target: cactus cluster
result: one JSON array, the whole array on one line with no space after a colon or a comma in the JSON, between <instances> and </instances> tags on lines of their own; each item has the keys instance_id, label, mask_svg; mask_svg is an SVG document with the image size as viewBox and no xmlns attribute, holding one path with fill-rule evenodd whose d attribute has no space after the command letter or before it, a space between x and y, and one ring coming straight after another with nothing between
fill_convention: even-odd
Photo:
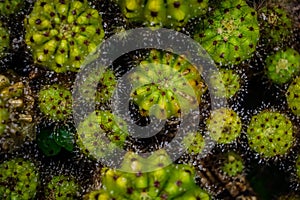
<instances>
[{"instance_id":1,"label":"cactus cluster","mask_svg":"<svg viewBox=\"0 0 300 200\"><path fill-rule=\"evenodd\" d=\"M35 164L28 160L21 158L14 158L3 162L0 165L0 197L5 200L18 199L29 200L34 198L37 192L37 188L39 183L39 176L36 169Z\"/></svg>"},{"instance_id":2,"label":"cactus cluster","mask_svg":"<svg viewBox=\"0 0 300 200\"><path fill-rule=\"evenodd\" d=\"M266 73L268 77L272 81L277 84L283 84L289 82L294 76L299 74L300 70L300 54L295 50L291 48L289 48L285 50L281 50L267 57L266 62Z\"/></svg>"},{"instance_id":3,"label":"cactus cluster","mask_svg":"<svg viewBox=\"0 0 300 200\"><path fill-rule=\"evenodd\" d=\"M38 0L34 5L33 9L29 16L25 20L25 27L26 31L25 40L29 48L32 52L35 63L42 65L49 69L59 73L69 71L78 71L87 56L91 53L95 51L97 47L101 42L104 36L104 32L102 24L102 19L97 10L91 7L86 0L82 1L73 0L69 1L61 0Z\"/></svg>"},{"instance_id":4,"label":"cactus cluster","mask_svg":"<svg viewBox=\"0 0 300 200\"><path fill-rule=\"evenodd\" d=\"M248 142L251 148L256 152L262 156L262 157L269 158L277 156L282 156L289 152L289 151L295 142L294 132L294 128L292 123L288 117L277 111L265 110L253 116L247 130Z\"/></svg>"},{"instance_id":5,"label":"cactus cluster","mask_svg":"<svg viewBox=\"0 0 300 200\"><path fill-rule=\"evenodd\" d=\"M31 91L29 87L20 81L13 83L7 76L0 74L0 133L1 143L0 148L3 150L11 150L20 145L26 140L34 140L35 136L33 124L34 113L33 109L35 100L31 95Z\"/></svg>"},{"instance_id":6,"label":"cactus cluster","mask_svg":"<svg viewBox=\"0 0 300 200\"><path fill-rule=\"evenodd\" d=\"M116 0L119 5L122 12L127 19L131 22L138 22L151 27L156 27L154 26L163 27L171 27L175 28L184 26L190 19L204 15L208 9L208 0L166 0L168 1L162 0Z\"/></svg>"},{"instance_id":7,"label":"cactus cluster","mask_svg":"<svg viewBox=\"0 0 300 200\"><path fill-rule=\"evenodd\" d=\"M47 185L45 189L45 196L50 200L71 200L75 199L79 197L79 187L77 183L72 178L65 176L62 175L58 176L53 176L49 183Z\"/></svg>"},{"instance_id":8,"label":"cactus cluster","mask_svg":"<svg viewBox=\"0 0 300 200\"><path fill-rule=\"evenodd\" d=\"M109 111L104 111L96 110L88 115L84 120L84 121L79 124L77 131L77 143L81 150L86 154L87 154L93 158L98 159L107 156L115 150L116 148L123 147L126 139L128 135L126 123L121 119L117 117Z\"/></svg>"},{"instance_id":9,"label":"cactus cluster","mask_svg":"<svg viewBox=\"0 0 300 200\"><path fill-rule=\"evenodd\" d=\"M41 89L38 94L38 99L39 107L40 111L50 119L56 121L66 120L70 115L72 112L72 95L70 91L62 86L57 84L53 84L55 85L48 85Z\"/></svg>"},{"instance_id":10,"label":"cactus cluster","mask_svg":"<svg viewBox=\"0 0 300 200\"><path fill-rule=\"evenodd\" d=\"M199 25L194 35L194 39L199 42L202 46L209 54L213 60L221 65L226 65L239 64L243 61L251 57L255 50L259 39L259 25L257 19L257 14L255 10L247 5L246 1L240 0L229 0L225 1L222 1L219 8L215 10L213 15L203 20L205 21Z\"/></svg>"},{"instance_id":11,"label":"cactus cluster","mask_svg":"<svg viewBox=\"0 0 300 200\"><path fill-rule=\"evenodd\" d=\"M10 46L10 35L8 30L0 21L0 58L4 57L6 54Z\"/></svg>"},{"instance_id":12,"label":"cactus cluster","mask_svg":"<svg viewBox=\"0 0 300 200\"><path fill-rule=\"evenodd\" d=\"M289 109L293 112L292 113L296 115L296 116L300 116L300 81L300 77L296 77L289 86L286 95L286 97Z\"/></svg>"},{"instance_id":13,"label":"cactus cluster","mask_svg":"<svg viewBox=\"0 0 300 200\"><path fill-rule=\"evenodd\" d=\"M130 75L130 81L132 82L133 88L131 94L132 101L139 106L139 109L142 116L152 115L160 119L166 119L172 117L178 117L187 113L192 109L197 108L201 102L202 94L206 91L207 87L202 79L200 70L188 62L183 56L175 55L171 53L161 52L157 50L152 50L149 55L148 59L142 61Z\"/></svg>"},{"instance_id":14,"label":"cactus cluster","mask_svg":"<svg viewBox=\"0 0 300 200\"><path fill-rule=\"evenodd\" d=\"M220 109L213 110L211 113L210 119L209 117L206 122L208 132L210 137L218 143L223 144L230 143L234 141L240 134L242 129L242 125L241 120L237 113L233 110L228 108L218 108Z\"/></svg>"},{"instance_id":15,"label":"cactus cluster","mask_svg":"<svg viewBox=\"0 0 300 200\"><path fill-rule=\"evenodd\" d=\"M176 200L183 199L198 199L209 200L210 198L209 194L195 184L195 172L194 168L188 165L180 164L176 164L168 165L170 159L166 153L167 152L161 150L154 153L146 159L139 156L132 152L128 152L125 156L122 168L124 171L119 171L114 169L106 168L102 168L102 182L103 184L101 189L87 194L85 199L105 200L112 199L172 199ZM149 172L142 172L147 168L156 167ZM130 168L131 172L126 172L126 170Z\"/></svg>"}]
</instances>

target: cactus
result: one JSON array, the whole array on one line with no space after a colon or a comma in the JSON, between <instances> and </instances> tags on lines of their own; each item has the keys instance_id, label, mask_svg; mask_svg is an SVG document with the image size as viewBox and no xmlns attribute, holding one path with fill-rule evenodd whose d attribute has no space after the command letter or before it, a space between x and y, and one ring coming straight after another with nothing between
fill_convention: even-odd
<instances>
[{"instance_id":1,"label":"cactus","mask_svg":"<svg viewBox=\"0 0 300 200\"><path fill-rule=\"evenodd\" d=\"M245 167L244 164L243 160L240 155L239 155L234 152L229 152L224 155L224 161L222 162L222 166L221 168L223 172L229 176L237 176L237 175L242 173Z\"/></svg>"},{"instance_id":2,"label":"cactus","mask_svg":"<svg viewBox=\"0 0 300 200\"><path fill-rule=\"evenodd\" d=\"M35 165L31 161L20 158L14 158L3 162L0 165L0 195L1 199L7 200L14 199L21 199L25 200L34 199L37 192L37 188L39 183L39 177Z\"/></svg>"},{"instance_id":3,"label":"cactus","mask_svg":"<svg viewBox=\"0 0 300 200\"><path fill-rule=\"evenodd\" d=\"M7 52L10 47L10 39L9 36L10 38L9 30L8 32L7 27L6 29L0 21L0 58L4 57L5 56Z\"/></svg>"},{"instance_id":4,"label":"cactus","mask_svg":"<svg viewBox=\"0 0 300 200\"><path fill-rule=\"evenodd\" d=\"M102 168L102 182L103 184L101 189L97 191L93 191L85 195L84 199L138 199L182 199L183 195L187 199L196 199L200 197L205 200L210 200L210 195L196 185L194 180L195 174L194 168L188 165L180 164L173 164L166 167L160 164L154 171L146 172L141 172L140 169L147 168L149 164L158 163L165 163L164 159L169 159L168 157L160 155L168 155L163 150L159 150L158 153L153 154L147 158L142 158L129 151L125 156L123 162L123 169L132 166L139 166L134 173L125 172L107 168Z\"/></svg>"},{"instance_id":5,"label":"cactus","mask_svg":"<svg viewBox=\"0 0 300 200\"><path fill-rule=\"evenodd\" d=\"M38 94L39 106L40 111L50 119L56 121L61 121L65 120L69 117L72 112L72 96L71 92L62 86L57 84L53 84L55 85L48 85L41 89Z\"/></svg>"},{"instance_id":6,"label":"cactus","mask_svg":"<svg viewBox=\"0 0 300 200\"><path fill-rule=\"evenodd\" d=\"M277 111L265 110L253 116L247 130L248 142L250 147L256 152L265 158L269 158L277 156L282 156L289 152L290 148L294 145L295 141L294 135L293 131L294 131L293 125L289 118Z\"/></svg>"},{"instance_id":7,"label":"cactus","mask_svg":"<svg viewBox=\"0 0 300 200\"><path fill-rule=\"evenodd\" d=\"M101 158L106 156L117 148L123 147L125 141L128 135L126 123L121 119L115 116L109 111L100 111L96 110L88 115L84 120L84 121L79 124L77 132L78 140L77 138L77 143L83 152L96 159Z\"/></svg>"},{"instance_id":8,"label":"cactus","mask_svg":"<svg viewBox=\"0 0 300 200\"><path fill-rule=\"evenodd\" d=\"M194 36L194 39L199 42L202 46L209 54L214 61L220 65L232 65L238 64L251 57L255 50L259 37L259 28L256 11L252 8L248 6L246 2L242 0L236 1L232 0L222 1L219 9L215 10L212 16L204 20L203 24L199 26Z\"/></svg>"},{"instance_id":9,"label":"cactus","mask_svg":"<svg viewBox=\"0 0 300 200\"><path fill-rule=\"evenodd\" d=\"M201 133L199 132L195 132L197 133L190 133L183 139L183 143L185 147L186 149L187 147L187 152L191 154L197 154L201 153L204 149L206 144L205 143L205 139Z\"/></svg>"},{"instance_id":10,"label":"cactus","mask_svg":"<svg viewBox=\"0 0 300 200\"><path fill-rule=\"evenodd\" d=\"M45 67L58 73L69 71L78 71L87 55L95 51L97 46L100 44L104 36L104 31L102 25L102 19L97 10L90 7L86 0L82 1L70 0L72 1L57 0L53 1L47 0L38 0L34 5L33 9L29 16L25 20L25 26L26 32L25 39L26 43L32 52L34 61L38 64L45 66Z\"/></svg>"},{"instance_id":11,"label":"cactus","mask_svg":"<svg viewBox=\"0 0 300 200\"><path fill-rule=\"evenodd\" d=\"M178 117L187 113L192 109L194 109L198 107L201 101L201 97L207 88L205 85L200 73L195 66L191 65L183 56L179 56L168 53L160 52L156 50L151 51L148 59L141 62L140 64L130 76L133 87L131 94L131 97L134 103L139 106L139 109L142 116L152 115L160 119L166 119L172 117Z\"/></svg>"},{"instance_id":12,"label":"cactus","mask_svg":"<svg viewBox=\"0 0 300 200\"><path fill-rule=\"evenodd\" d=\"M59 176L53 176L49 183L47 185L45 189L45 197L50 200L71 200L75 199L79 197L79 186L72 178L65 176L61 175Z\"/></svg>"},{"instance_id":13,"label":"cactus","mask_svg":"<svg viewBox=\"0 0 300 200\"><path fill-rule=\"evenodd\" d=\"M241 132L242 126L241 120L236 112L228 108L222 108L218 109L211 112L211 115L209 119L207 119L206 123L208 134L209 132L210 137L218 143L223 144L231 143L232 142L239 136Z\"/></svg>"},{"instance_id":14,"label":"cactus","mask_svg":"<svg viewBox=\"0 0 300 200\"><path fill-rule=\"evenodd\" d=\"M286 95L286 97L289 109L291 110L294 115L299 116L300 116L300 97L299 99L300 93L300 77L298 77L293 80L293 81L289 86Z\"/></svg>"},{"instance_id":15,"label":"cactus","mask_svg":"<svg viewBox=\"0 0 300 200\"><path fill-rule=\"evenodd\" d=\"M289 48L285 50L281 50L267 57L266 62L266 73L268 77L272 81L277 84L283 84L289 82L294 76L299 74L300 70L300 54L295 50L291 48Z\"/></svg>"},{"instance_id":16,"label":"cactus","mask_svg":"<svg viewBox=\"0 0 300 200\"><path fill-rule=\"evenodd\" d=\"M235 96L241 87L241 78L234 70L228 69L220 69L219 71L214 73L210 78L210 83L213 88L211 93L218 97L224 97L229 99Z\"/></svg>"},{"instance_id":17,"label":"cactus","mask_svg":"<svg viewBox=\"0 0 300 200\"><path fill-rule=\"evenodd\" d=\"M18 9L19 11L21 7L22 7L24 2L21 0L4 0L0 1L0 15L8 16L9 15L17 13Z\"/></svg>"},{"instance_id":18,"label":"cactus","mask_svg":"<svg viewBox=\"0 0 300 200\"><path fill-rule=\"evenodd\" d=\"M127 19L131 22L139 22L151 27L166 27L179 28L183 26L192 18L198 17L203 15L207 12L208 8L208 0L196 1L198 0L185 0L187 1L179 0L166 0L168 1L160 0L151 0L147 1L143 0L116 0L119 5L122 12Z\"/></svg>"},{"instance_id":19,"label":"cactus","mask_svg":"<svg viewBox=\"0 0 300 200\"><path fill-rule=\"evenodd\" d=\"M259 16L260 28L262 37L268 45L274 45L288 40L292 32L292 21L286 10L282 7L278 5L269 5L271 6L266 6L262 8L259 12Z\"/></svg>"},{"instance_id":20,"label":"cactus","mask_svg":"<svg viewBox=\"0 0 300 200\"><path fill-rule=\"evenodd\" d=\"M299 179L300 179L300 155L298 155L296 161L295 167L296 171L296 173Z\"/></svg>"}]
</instances>

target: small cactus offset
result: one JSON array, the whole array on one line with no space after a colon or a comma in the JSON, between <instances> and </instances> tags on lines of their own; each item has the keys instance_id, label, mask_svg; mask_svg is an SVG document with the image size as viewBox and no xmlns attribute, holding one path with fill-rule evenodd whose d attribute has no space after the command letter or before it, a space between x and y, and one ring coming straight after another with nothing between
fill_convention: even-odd
<instances>
[{"instance_id":1,"label":"small cactus offset","mask_svg":"<svg viewBox=\"0 0 300 200\"><path fill-rule=\"evenodd\" d=\"M50 200L71 200L75 199L79 197L79 187L77 183L71 178L66 176L61 175L59 176L53 176L49 183L47 185L45 189L45 197Z\"/></svg>"},{"instance_id":2,"label":"small cactus offset","mask_svg":"<svg viewBox=\"0 0 300 200\"><path fill-rule=\"evenodd\" d=\"M168 1L160 0L116 0L119 5L122 12L127 19L131 22L138 22L151 27L170 27L175 28L184 26L191 18L198 17L203 15L207 12L208 8L208 0L203 0L199 1L195 0L166 0Z\"/></svg>"},{"instance_id":3,"label":"small cactus offset","mask_svg":"<svg viewBox=\"0 0 300 200\"><path fill-rule=\"evenodd\" d=\"M131 93L131 97L134 103L139 106L139 109L142 116L152 115L160 119L166 119L172 117L178 117L187 113L192 109L197 108L201 101L202 94L206 91L207 87L202 79L201 75L197 68L189 63L183 56L174 55L170 53L166 53L153 50L147 60L142 61L135 71L131 74L130 79L133 85L133 89Z\"/></svg>"},{"instance_id":4,"label":"small cactus offset","mask_svg":"<svg viewBox=\"0 0 300 200\"><path fill-rule=\"evenodd\" d=\"M224 144L233 142L240 134L241 133L242 125L241 120L237 113L231 109L227 108L221 108L219 109L211 111L211 115L209 119L208 118L206 122L207 130L208 132L210 137L218 143L220 144Z\"/></svg>"},{"instance_id":5,"label":"small cactus offset","mask_svg":"<svg viewBox=\"0 0 300 200\"><path fill-rule=\"evenodd\" d=\"M294 115L299 116L300 116L300 77L296 77L289 86L286 95L287 103L290 110L291 110Z\"/></svg>"},{"instance_id":6,"label":"small cactus offset","mask_svg":"<svg viewBox=\"0 0 300 200\"><path fill-rule=\"evenodd\" d=\"M39 91L38 95L39 103L39 107L40 111L50 119L56 121L61 121L65 120L71 115L72 111L72 96L71 92L67 89L60 85L54 84L55 85L50 85L46 86Z\"/></svg>"},{"instance_id":7,"label":"small cactus offset","mask_svg":"<svg viewBox=\"0 0 300 200\"><path fill-rule=\"evenodd\" d=\"M32 52L35 63L39 64L58 73L69 71L78 71L87 56L91 53L95 51L97 47L101 42L104 36L104 31L102 25L102 19L97 10L93 9L87 2L86 0L82 1L72 0L71 1L59 0L52 1L48 0L38 0L34 5L33 9L29 16L26 17L25 24L26 33L25 38L26 43Z\"/></svg>"},{"instance_id":8,"label":"small cactus offset","mask_svg":"<svg viewBox=\"0 0 300 200\"><path fill-rule=\"evenodd\" d=\"M39 182L39 176L36 169L35 165L31 161L20 158L15 158L5 161L0 164L0 195L1 199L5 200L18 199L28 200L33 199L36 195Z\"/></svg>"},{"instance_id":9,"label":"small cactus offset","mask_svg":"<svg viewBox=\"0 0 300 200\"><path fill-rule=\"evenodd\" d=\"M247 130L248 140L249 146L256 152L265 158L269 158L277 156L282 156L289 152L289 151L295 142L293 125L289 118L277 111L264 110L257 114L253 116Z\"/></svg>"},{"instance_id":10,"label":"small cactus offset","mask_svg":"<svg viewBox=\"0 0 300 200\"><path fill-rule=\"evenodd\" d=\"M93 158L99 159L108 155L114 151L117 148L123 147L126 139L128 135L126 122L121 119L115 116L109 111L104 111L96 110L88 115L84 120L84 121L79 124L77 132L77 143L81 150Z\"/></svg>"},{"instance_id":11,"label":"small cactus offset","mask_svg":"<svg viewBox=\"0 0 300 200\"><path fill-rule=\"evenodd\" d=\"M0 21L0 58L4 57L7 53L8 49L9 51L10 45L10 37L9 39L10 35L8 29L4 27L2 23Z\"/></svg>"},{"instance_id":12,"label":"small cactus offset","mask_svg":"<svg viewBox=\"0 0 300 200\"><path fill-rule=\"evenodd\" d=\"M259 27L257 19L257 14L255 10L247 5L246 1L240 0L236 1L232 0L222 1L219 8L214 11L213 15L205 19L198 28L194 36L194 39L199 42L208 53L214 61L220 65L233 65L238 64L251 57L255 50L259 39Z\"/></svg>"},{"instance_id":13,"label":"small cactus offset","mask_svg":"<svg viewBox=\"0 0 300 200\"><path fill-rule=\"evenodd\" d=\"M221 168L222 171L229 176L237 176L237 175L242 173L245 167L244 164L243 160L240 155L232 151L227 153L223 156L224 158Z\"/></svg>"},{"instance_id":14,"label":"small cactus offset","mask_svg":"<svg viewBox=\"0 0 300 200\"><path fill-rule=\"evenodd\" d=\"M283 84L289 82L294 76L299 74L300 70L300 54L295 50L291 48L287 48L289 49L279 51L274 54L270 55L266 60L266 73L269 79L273 82L277 84Z\"/></svg>"}]
</instances>

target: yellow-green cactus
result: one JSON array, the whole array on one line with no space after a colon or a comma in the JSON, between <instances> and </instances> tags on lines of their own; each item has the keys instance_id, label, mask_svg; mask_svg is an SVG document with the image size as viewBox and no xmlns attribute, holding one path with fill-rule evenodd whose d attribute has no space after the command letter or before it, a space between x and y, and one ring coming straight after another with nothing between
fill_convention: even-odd
<instances>
[{"instance_id":1,"label":"yellow-green cactus","mask_svg":"<svg viewBox=\"0 0 300 200\"><path fill-rule=\"evenodd\" d=\"M152 115L160 119L166 119L172 117L178 117L187 113L192 109L194 109L198 107L201 101L202 94L206 91L207 87L201 77L201 71L191 64L182 56L174 55L170 53L166 53L155 50L153 50L147 60L142 61L135 71L131 74L130 79L134 88L131 93L131 97L134 103L139 106L139 109L142 116Z\"/></svg>"},{"instance_id":2,"label":"yellow-green cactus","mask_svg":"<svg viewBox=\"0 0 300 200\"><path fill-rule=\"evenodd\" d=\"M221 109L213 110L210 117L206 122L207 128L207 130L211 138L217 142L217 143L224 144L233 142L240 134L241 133L242 125L241 120L237 113L231 109L227 108L219 108Z\"/></svg>"},{"instance_id":3,"label":"yellow-green cactus","mask_svg":"<svg viewBox=\"0 0 300 200\"><path fill-rule=\"evenodd\" d=\"M224 155L224 160L223 160L221 168L223 172L229 176L237 176L237 175L242 173L245 167L244 164L243 160L240 155L239 155L234 152L229 152Z\"/></svg>"},{"instance_id":4,"label":"yellow-green cactus","mask_svg":"<svg viewBox=\"0 0 300 200\"><path fill-rule=\"evenodd\" d=\"M35 164L28 160L21 158L15 158L5 161L0 164L0 195L1 199L6 200L19 199L26 200L33 199L36 195L39 182L39 176L36 169Z\"/></svg>"},{"instance_id":5,"label":"yellow-green cactus","mask_svg":"<svg viewBox=\"0 0 300 200\"><path fill-rule=\"evenodd\" d=\"M286 95L287 103L289 108L295 116L300 116L300 77L298 77L293 80L293 81L289 86Z\"/></svg>"},{"instance_id":6,"label":"yellow-green cactus","mask_svg":"<svg viewBox=\"0 0 300 200\"><path fill-rule=\"evenodd\" d=\"M0 2L0 15L9 16L7 15L15 14L22 6L24 2L23 0L3 0L1 1Z\"/></svg>"},{"instance_id":7,"label":"yellow-green cactus","mask_svg":"<svg viewBox=\"0 0 300 200\"><path fill-rule=\"evenodd\" d=\"M289 152L289 151L295 142L293 125L289 118L277 111L265 110L253 116L247 130L248 142L250 147L256 152L265 158L269 158L277 156L281 156Z\"/></svg>"},{"instance_id":8,"label":"yellow-green cactus","mask_svg":"<svg viewBox=\"0 0 300 200\"><path fill-rule=\"evenodd\" d=\"M233 0L229 0L225 1L222 1L219 9L215 10L212 16L205 19L199 26L194 36L194 39L199 42L217 64L222 65L227 65L238 64L251 57L255 50L259 39L259 25L257 19L257 14L255 10L247 5L246 1L240 0L237 1Z\"/></svg>"},{"instance_id":9,"label":"yellow-green cactus","mask_svg":"<svg viewBox=\"0 0 300 200\"><path fill-rule=\"evenodd\" d=\"M283 84L289 82L294 76L299 74L300 70L300 54L295 50L291 48L287 48L286 50L281 50L267 57L266 62L266 72L267 76L271 79L271 81L277 84Z\"/></svg>"},{"instance_id":10,"label":"yellow-green cactus","mask_svg":"<svg viewBox=\"0 0 300 200\"><path fill-rule=\"evenodd\" d=\"M9 36L10 37L8 29L3 26L1 22L0 23L0 58L4 57L6 54L10 46L10 40Z\"/></svg>"},{"instance_id":11,"label":"yellow-green cactus","mask_svg":"<svg viewBox=\"0 0 300 200\"><path fill-rule=\"evenodd\" d=\"M82 1L72 0L68 1L62 0L56 0L52 1L48 0L38 0L34 5L33 9L29 16L26 17L25 24L26 33L25 38L26 43L32 52L35 63L45 66L47 68L56 72L78 71L87 55L95 51L97 47L101 42L104 36L104 32L102 24L102 19L97 10L93 9L87 2L86 0Z\"/></svg>"}]
</instances>

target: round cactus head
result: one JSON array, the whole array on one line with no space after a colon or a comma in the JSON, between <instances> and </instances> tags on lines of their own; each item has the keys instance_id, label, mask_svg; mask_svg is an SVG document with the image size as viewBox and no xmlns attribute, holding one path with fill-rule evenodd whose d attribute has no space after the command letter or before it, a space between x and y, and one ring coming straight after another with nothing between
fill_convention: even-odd
<instances>
[{"instance_id":1,"label":"round cactus head","mask_svg":"<svg viewBox=\"0 0 300 200\"><path fill-rule=\"evenodd\" d=\"M244 165L243 160L240 155L239 155L234 152L229 152L224 155L224 160L221 168L223 172L230 176L237 176L237 175L242 173L244 169L245 166Z\"/></svg>"},{"instance_id":2,"label":"round cactus head","mask_svg":"<svg viewBox=\"0 0 300 200\"><path fill-rule=\"evenodd\" d=\"M194 39L199 42L217 64L226 65L238 64L251 57L256 48L257 43L259 39L259 27L257 19L257 14L255 10L247 5L246 1L233 1L223 1L220 6L213 14L213 15L205 19L198 28L194 36Z\"/></svg>"},{"instance_id":3,"label":"round cactus head","mask_svg":"<svg viewBox=\"0 0 300 200\"><path fill-rule=\"evenodd\" d=\"M49 183L47 185L45 189L45 197L50 198L48 199L65 200L71 200L77 197L78 199L79 195L79 185L71 178L66 176L60 175L62 176L53 176Z\"/></svg>"},{"instance_id":4,"label":"round cactus head","mask_svg":"<svg viewBox=\"0 0 300 200\"><path fill-rule=\"evenodd\" d=\"M286 95L286 97L289 109L291 110L294 115L299 116L300 116L300 77L296 77L298 78L295 78L288 88Z\"/></svg>"},{"instance_id":5,"label":"round cactus head","mask_svg":"<svg viewBox=\"0 0 300 200\"><path fill-rule=\"evenodd\" d=\"M0 2L0 15L8 16L9 15L17 13L20 8L21 8L24 3L24 1L22 0L3 0L1 1Z\"/></svg>"},{"instance_id":6,"label":"round cactus head","mask_svg":"<svg viewBox=\"0 0 300 200\"><path fill-rule=\"evenodd\" d=\"M5 161L0 165L0 195L2 199L22 199L26 200L33 199L36 195L39 182L39 178L36 167L31 161L20 158L13 158L13 159Z\"/></svg>"},{"instance_id":7,"label":"round cactus head","mask_svg":"<svg viewBox=\"0 0 300 200\"><path fill-rule=\"evenodd\" d=\"M104 31L102 25L102 19L97 10L93 9L87 2L86 0L82 1L72 0L71 1L57 0L52 1L48 0L38 0L34 5L33 9L29 16L26 17L25 24L26 33L25 38L26 43L32 52L35 63L39 64L47 68L56 72L77 71L81 66L88 55L96 50L96 48L101 42L104 36Z\"/></svg>"},{"instance_id":8,"label":"round cactus head","mask_svg":"<svg viewBox=\"0 0 300 200\"><path fill-rule=\"evenodd\" d=\"M295 50L291 48L287 48L289 49L279 51L274 54L269 56L266 60L266 73L269 79L273 82L277 84L283 84L289 82L295 75L299 74L300 70L300 54Z\"/></svg>"},{"instance_id":9,"label":"round cactus head","mask_svg":"<svg viewBox=\"0 0 300 200\"><path fill-rule=\"evenodd\" d=\"M248 140L249 145L252 149L263 157L268 158L276 156L281 156L287 153L293 145L295 141L293 130L294 130L292 122L284 115L277 111L273 111L265 110L253 116L247 130Z\"/></svg>"}]
</instances>

